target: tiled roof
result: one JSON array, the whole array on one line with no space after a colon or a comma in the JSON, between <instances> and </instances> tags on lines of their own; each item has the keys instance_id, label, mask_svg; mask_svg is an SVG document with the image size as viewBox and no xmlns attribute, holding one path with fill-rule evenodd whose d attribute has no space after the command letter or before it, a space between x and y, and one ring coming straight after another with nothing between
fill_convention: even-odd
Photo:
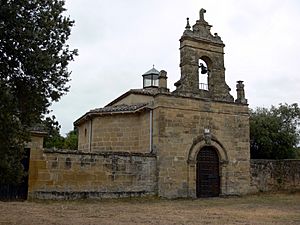
<instances>
[{"instance_id":1,"label":"tiled roof","mask_svg":"<svg viewBox=\"0 0 300 225\"><path fill-rule=\"evenodd\" d=\"M100 115L116 113L134 113L139 111L147 107L148 103L137 103L139 104L125 105L125 104L113 106L107 106L103 108L98 108L91 110L74 122L74 124L75 126L88 119L88 118Z\"/></svg>"},{"instance_id":2,"label":"tiled roof","mask_svg":"<svg viewBox=\"0 0 300 225\"><path fill-rule=\"evenodd\" d=\"M149 95L153 96L158 93L159 93L159 92L158 88L147 88L145 89L132 89L129 91L130 93L139 94Z\"/></svg>"},{"instance_id":3,"label":"tiled roof","mask_svg":"<svg viewBox=\"0 0 300 225\"><path fill-rule=\"evenodd\" d=\"M133 112L142 108L148 104L149 103L137 103L139 104L127 105L125 104L113 106L109 106L102 108L98 108L88 111L91 113L108 112Z\"/></svg>"}]
</instances>

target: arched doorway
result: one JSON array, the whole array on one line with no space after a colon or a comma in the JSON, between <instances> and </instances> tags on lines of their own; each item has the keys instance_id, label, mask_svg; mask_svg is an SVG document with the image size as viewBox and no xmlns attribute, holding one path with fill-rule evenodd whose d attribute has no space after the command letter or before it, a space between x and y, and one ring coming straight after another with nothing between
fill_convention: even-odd
<instances>
[{"instance_id":1,"label":"arched doorway","mask_svg":"<svg viewBox=\"0 0 300 225\"><path fill-rule=\"evenodd\" d=\"M220 187L219 164L219 157L217 152L215 148L211 146L204 146L199 152L197 156L196 185L196 196L199 197L214 197L219 196L220 192Z\"/></svg>"}]
</instances>

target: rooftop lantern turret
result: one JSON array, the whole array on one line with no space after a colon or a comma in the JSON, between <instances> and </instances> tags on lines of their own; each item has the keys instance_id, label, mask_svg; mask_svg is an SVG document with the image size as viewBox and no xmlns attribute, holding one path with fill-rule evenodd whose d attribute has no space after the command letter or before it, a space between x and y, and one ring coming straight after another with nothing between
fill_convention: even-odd
<instances>
[{"instance_id":1,"label":"rooftop lantern turret","mask_svg":"<svg viewBox=\"0 0 300 225\"><path fill-rule=\"evenodd\" d=\"M152 88L150 87L158 88L159 84L159 71L154 68L154 64L153 67L153 68L142 75L143 77L143 88Z\"/></svg>"}]
</instances>

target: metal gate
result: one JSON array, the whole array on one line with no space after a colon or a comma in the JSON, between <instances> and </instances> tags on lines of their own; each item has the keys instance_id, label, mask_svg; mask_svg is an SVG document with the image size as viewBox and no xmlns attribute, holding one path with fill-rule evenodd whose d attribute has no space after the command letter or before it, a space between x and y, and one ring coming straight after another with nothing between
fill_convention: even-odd
<instances>
[{"instance_id":1,"label":"metal gate","mask_svg":"<svg viewBox=\"0 0 300 225\"><path fill-rule=\"evenodd\" d=\"M30 154L30 150L31 149L27 148L25 150L25 155L21 162L24 168L25 175L21 183L13 185L14 184L0 184L0 200L16 200L18 199L25 200L27 199L28 187L28 178L29 164Z\"/></svg>"},{"instance_id":2,"label":"metal gate","mask_svg":"<svg viewBox=\"0 0 300 225\"><path fill-rule=\"evenodd\" d=\"M216 151L213 147L207 147L209 146L202 148L199 152L197 156L196 187L196 193L197 197L214 197L219 196L220 192L220 187L219 164L219 159L218 155Z\"/></svg>"}]
</instances>

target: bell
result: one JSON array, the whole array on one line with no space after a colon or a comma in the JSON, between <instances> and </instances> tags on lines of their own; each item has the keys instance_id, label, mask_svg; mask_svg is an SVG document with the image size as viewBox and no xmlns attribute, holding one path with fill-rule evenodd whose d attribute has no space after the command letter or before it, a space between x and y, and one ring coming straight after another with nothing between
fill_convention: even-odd
<instances>
[{"instance_id":1,"label":"bell","mask_svg":"<svg viewBox=\"0 0 300 225\"><path fill-rule=\"evenodd\" d=\"M202 67L204 68L201 68L201 74L206 74L208 72L206 67Z\"/></svg>"},{"instance_id":2,"label":"bell","mask_svg":"<svg viewBox=\"0 0 300 225\"><path fill-rule=\"evenodd\" d=\"M206 74L208 71L207 67L206 67L201 63L200 62L199 68L201 68L201 74Z\"/></svg>"}]
</instances>

